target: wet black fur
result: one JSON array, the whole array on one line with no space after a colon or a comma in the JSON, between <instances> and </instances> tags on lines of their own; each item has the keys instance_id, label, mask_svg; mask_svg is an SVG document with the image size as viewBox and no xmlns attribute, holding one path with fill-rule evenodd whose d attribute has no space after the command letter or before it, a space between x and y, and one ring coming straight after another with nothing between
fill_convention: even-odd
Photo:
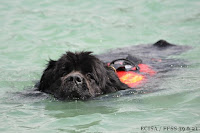
<instances>
[{"instance_id":1,"label":"wet black fur","mask_svg":"<svg viewBox=\"0 0 200 133\"><path fill-rule=\"evenodd\" d=\"M166 60L163 60L163 66L160 62L152 64L151 59L153 56L157 58L163 58L163 56L167 56L173 54L179 53L183 51L188 48L177 47L173 44L168 43L164 40L161 40L152 45L144 46L131 47L124 49L117 49L108 53L103 54L95 56L90 52L78 52L80 53L67 52L63 55L58 60L54 61L55 60L50 60L45 70L44 71L39 83L38 89L43 92L50 94L59 99L64 100L72 100L77 99L84 100L96 97L100 95L110 93L129 88L129 87L121 82L112 68L108 67L106 63L102 62L102 60L106 62L110 62L117 58L125 58L131 57L130 60L134 60L134 62L141 62L143 61L148 64L151 64L157 72L165 70L167 67L167 72L169 67L165 66L169 64L164 62ZM68 80L65 80L71 75L75 73L79 75L83 79L80 84L75 83ZM128 54L136 54L136 56L142 57L142 60L139 59L135 61L138 58L133 58ZM148 56L150 52L152 57ZM172 63L171 59L169 63Z\"/></svg>"}]
</instances>

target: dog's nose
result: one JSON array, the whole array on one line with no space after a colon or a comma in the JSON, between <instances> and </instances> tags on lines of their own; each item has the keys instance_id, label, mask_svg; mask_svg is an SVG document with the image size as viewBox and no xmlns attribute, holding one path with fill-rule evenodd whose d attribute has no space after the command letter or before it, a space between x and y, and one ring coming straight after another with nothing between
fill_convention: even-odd
<instances>
[{"instance_id":1,"label":"dog's nose","mask_svg":"<svg viewBox=\"0 0 200 133\"><path fill-rule=\"evenodd\" d=\"M76 74L74 74L69 76L65 79L67 80L65 81L74 82L77 84L82 84L83 80L83 79L80 75Z\"/></svg>"}]
</instances>

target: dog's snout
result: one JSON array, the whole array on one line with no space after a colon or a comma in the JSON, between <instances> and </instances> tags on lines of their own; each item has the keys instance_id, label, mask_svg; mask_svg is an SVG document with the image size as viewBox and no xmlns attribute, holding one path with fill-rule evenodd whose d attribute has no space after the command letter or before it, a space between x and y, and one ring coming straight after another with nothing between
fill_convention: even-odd
<instances>
[{"instance_id":1,"label":"dog's snout","mask_svg":"<svg viewBox=\"0 0 200 133\"><path fill-rule=\"evenodd\" d=\"M74 74L69 76L66 78L66 81L71 82L75 82L77 84L82 84L83 80L83 78L78 74Z\"/></svg>"}]
</instances>

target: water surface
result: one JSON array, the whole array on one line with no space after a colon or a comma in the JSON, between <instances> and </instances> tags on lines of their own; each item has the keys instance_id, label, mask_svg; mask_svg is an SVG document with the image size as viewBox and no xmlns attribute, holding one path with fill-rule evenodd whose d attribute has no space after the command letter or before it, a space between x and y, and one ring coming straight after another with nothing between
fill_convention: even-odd
<instances>
[{"instance_id":1,"label":"water surface","mask_svg":"<svg viewBox=\"0 0 200 133\"><path fill-rule=\"evenodd\" d=\"M143 0L138 1L128 0L92 0L88 1L76 0L46 0L42 1L38 0L0 0L0 87L0 132L12 133L13 132L25 133L46 132L51 133L72 132L134 132L146 132L141 130L141 126L167 127L165 126L188 127L196 127L200 128L200 65L200 12L199 8L200 4L199 0L185 0L179 1L175 0L165 1L157 0L153 1ZM175 76L166 78L164 83L158 89L168 88L164 91L142 95L134 95L123 97L118 97L101 100L96 100L85 102L78 101L74 102L62 102L40 96L36 97L25 97L13 94L17 92L23 92L31 89L40 77L48 59L57 59L66 51L77 51L88 50L92 51L96 54L102 53L109 49L134 45L141 45L155 42L160 39L164 39L175 44L191 46L194 48L178 56L171 56L168 58L177 58L189 61L188 68L180 68L180 70ZM175 132L165 130L159 132Z\"/></svg>"}]
</instances>

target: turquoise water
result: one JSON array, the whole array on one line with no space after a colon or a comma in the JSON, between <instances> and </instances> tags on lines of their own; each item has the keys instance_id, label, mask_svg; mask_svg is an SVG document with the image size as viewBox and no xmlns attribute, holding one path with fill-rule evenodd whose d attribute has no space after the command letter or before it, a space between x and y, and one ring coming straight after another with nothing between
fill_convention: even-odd
<instances>
[{"instance_id":1,"label":"turquoise water","mask_svg":"<svg viewBox=\"0 0 200 133\"><path fill-rule=\"evenodd\" d=\"M145 130L141 130L142 126L162 128L160 132L175 132L176 129L166 130L166 126L173 127L195 127L200 128L200 52L200 0L183 0L179 1L175 0L166 1L158 0L151 1L145 0L92 0L88 1L78 0L56 0L52 1L48 0L0 0L0 87L0 132L12 133L32 133L39 132L43 133L80 132L117 132L121 133L128 132L149 132L153 129ZM183 69L175 76L166 78L166 82L158 87L161 88L167 88L167 90L149 94L131 96L84 102L79 101L73 102L62 102L50 99L17 96L14 92L23 92L32 88L41 75L46 63L49 58L56 59L63 53L68 50L73 51L87 50L94 51L95 54L102 53L111 48L122 47L133 45L153 43L160 39L164 39L175 44L191 46L194 48L180 55L170 57L190 60L189 66Z\"/></svg>"}]
</instances>

